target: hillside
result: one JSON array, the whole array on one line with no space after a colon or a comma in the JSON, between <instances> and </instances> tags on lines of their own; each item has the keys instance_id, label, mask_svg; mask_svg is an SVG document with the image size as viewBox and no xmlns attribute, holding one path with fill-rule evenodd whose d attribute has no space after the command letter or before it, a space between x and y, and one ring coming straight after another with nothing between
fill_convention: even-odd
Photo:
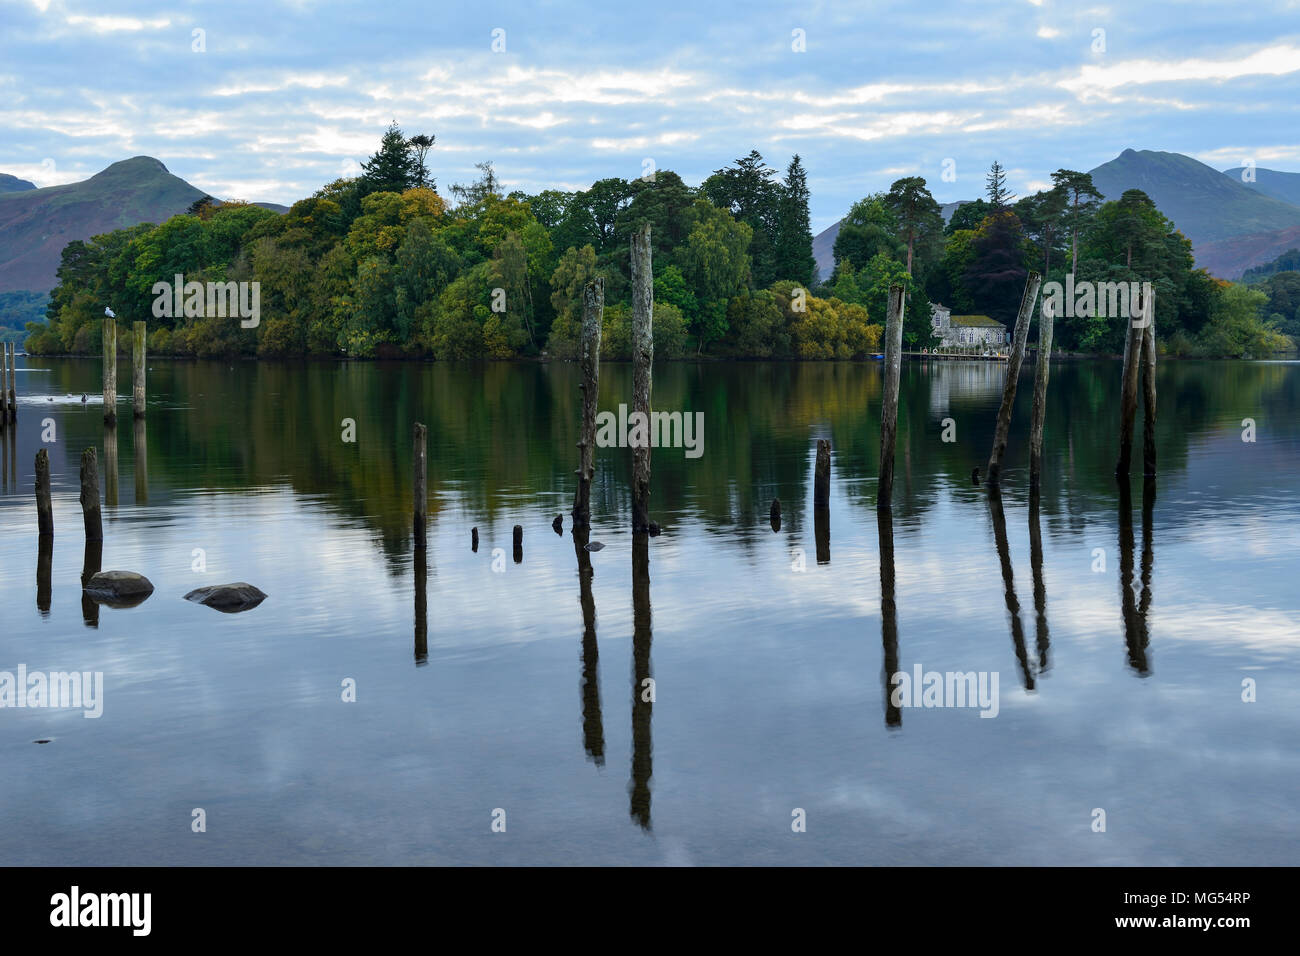
<instances>
[{"instance_id":1,"label":"hillside","mask_svg":"<svg viewBox=\"0 0 1300 956\"><path fill-rule=\"evenodd\" d=\"M1300 173L1286 172L1256 167L1254 181L1246 182L1241 181L1242 166L1224 171L1224 175L1248 188L1267 196L1295 205L1300 207Z\"/></svg>"},{"instance_id":2,"label":"hillside","mask_svg":"<svg viewBox=\"0 0 1300 956\"><path fill-rule=\"evenodd\" d=\"M20 179L9 174L0 173L0 194L15 192L19 192L36 189L35 184L29 181Z\"/></svg>"}]
</instances>

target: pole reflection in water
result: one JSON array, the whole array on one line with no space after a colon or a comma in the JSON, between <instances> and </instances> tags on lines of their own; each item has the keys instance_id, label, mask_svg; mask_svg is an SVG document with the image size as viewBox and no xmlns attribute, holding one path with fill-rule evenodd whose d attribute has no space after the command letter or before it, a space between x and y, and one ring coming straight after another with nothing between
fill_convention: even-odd
<instances>
[{"instance_id":1,"label":"pole reflection in water","mask_svg":"<svg viewBox=\"0 0 1300 956\"><path fill-rule=\"evenodd\" d=\"M881 625L883 656L882 676L884 685L885 717L886 726L892 728L901 727L901 709L893 703L891 677L899 671L897 619L895 597L895 574L892 514L890 508L877 509L879 541L881 592Z\"/></svg>"},{"instance_id":2,"label":"pole reflection in water","mask_svg":"<svg viewBox=\"0 0 1300 956\"><path fill-rule=\"evenodd\" d=\"M118 448L116 427L109 426L104 428L104 455L103 472L105 507L116 507L118 503Z\"/></svg>"},{"instance_id":3,"label":"pole reflection in water","mask_svg":"<svg viewBox=\"0 0 1300 956\"><path fill-rule=\"evenodd\" d=\"M592 585L594 572L586 546L589 541L589 527L574 528L572 533L580 585L580 602L583 620L580 691L584 750L597 766L604 766L605 758L598 667L599 653L596 628L596 614Z\"/></svg>"},{"instance_id":4,"label":"pole reflection in water","mask_svg":"<svg viewBox=\"0 0 1300 956\"><path fill-rule=\"evenodd\" d=\"M829 507L826 505L814 506L814 521L816 560L819 565L829 564L830 558Z\"/></svg>"},{"instance_id":5,"label":"pole reflection in water","mask_svg":"<svg viewBox=\"0 0 1300 956\"><path fill-rule=\"evenodd\" d=\"M89 583L90 578L101 570L103 542L87 540L85 546L81 581L83 588ZM98 603L89 597L83 589L81 600L84 622L87 627L98 628L100 608Z\"/></svg>"},{"instance_id":6,"label":"pole reflection in water","mask_svg":"<svg viewBox=\"0 0 1300 956\"><path fill-rule=\"evenodd\" d=\"M633 534L633 597L634 611L632 731L633 743L632 776L630 784L630 812L644 830L651 828L652 733L651 726L654 692L651 667L652 617L651 613L648 547L649 536L645 531Z\"/></svg>"},{"instance_id":7,"label":"pole reflection in water","mask_svg":"<svg viewBox=\"0 0 1300 956\"><path fill-rule=\"evenodd\" d=\"M1038 482L1031 484L1029 510L1029 522L1031 557L1036 624L1037 673L1041 675L1049 668L1050 637L1046 613L1046 592L1043 571L1043 553L1040 522L1040 496Z\"/></svg>"},{"instance_id":8,"label":"pole reflection in water","mask_svg":"<svg viewBox=\"0 0 1300 956\"><path fill-rule=\"evenodd\" d=\"M1022 684L1028 692L1035 689L1034 673L1029 661L1020 614L1020 609L1014 586L1014 579L1001 494L998 486L990 484L988 488L988 498L1003 581L1006 606L1010 620L1011 633L1016 656L1020 666Z\"/></svg>"},{"instance_id":9,"label":"pole reflection in water","mask_svg":"<svg viewBox=\"0 0 1300 956\"><path fill-rule=\"evenodd\" d=\"M52 584L51 580L54 537L50 535L40 535L39 540L37 575L37 596L36 600L38 611L42 617L48 617L50 612L52 592Z\"/></svg>"},{"instance_id":10,"label":"pole reflection in water","mask_svg":"<svg viewBox=\"0 0 1300 956\"><path fill-rule=\"evenodd\" d=\"M1153 479L1144 480L1142 525L1143 539L1140 578L1135 578L1134 559L1135 546L1132 515L1131 489L1126 478L1119 481L1119 531L1121 604L1128 663L1143 678L1151 673L1148 651L1149 638L1147 616L1151 602L1151 574L1153 566L1153 511L1155 499L1155 483Z\"/></svg>"},{"instance_id":11,"label":"pole reflection in water","mask_svg":"<svg viewBox=\"0 0 1300 956\"><path fill-rule=\"evenodd\" d=\"M134 422L134 483L135 503L139 505L148 504L147 444L146 420L138 417Z\"/></svg>"},{"instance_id":12,"label":"pole reflection in water","mask_svg":"<svg viewBox=\"0 0 1300 956\"><path fill-rule=\"evenodd\" d=\"M428 549L418 547L414 549L414 660L417 667L427 665L427 557Z\"/></svg>"}]
</instances>

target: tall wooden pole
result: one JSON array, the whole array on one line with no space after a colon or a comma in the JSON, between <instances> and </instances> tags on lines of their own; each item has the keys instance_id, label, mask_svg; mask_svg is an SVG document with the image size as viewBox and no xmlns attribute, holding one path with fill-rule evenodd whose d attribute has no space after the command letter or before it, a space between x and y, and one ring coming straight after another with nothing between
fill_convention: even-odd
<instances>
[{"instance_id":1,"label":"tall wooden pole","mask_svg":"<svg viewBox=\"0 0 1300 956\"><path fill-rule=\"evenodd\" d=\"M80 480L81 487L80 500L83 512L86 542L102 542L103 538L98 478L97 455L95 448L86 448L81 455Z\"/></svg>"},{"instance_id":2,"label":"tall wooden pole","mask_svg":"<svg viewBox=\"0 0 1300 956\"><path fill-rule=\"evenodd\" d=\"M103 320L102 333L103 365L103 415L105 424L112 426L116 424L116 382L117 338L115 318L105 316Z\"/></svg>"},{"instance_id":3,"label":"tall wooden pole","mask_svg":"<svg viewBox=\"0 0 1300 956\"><path fill-rule=\"evenodd\" d=\"M16 344L11 342L8 346L8 363L9 367L8 380L8 419L10 423L16 423Z\"/></svg>"},{"instance_id":4,"label":"tall wooden pole","mask_svg":"<svg viewBox=\"0 0 1300 956\"><path fill-rule=\"evenodd\" d=\"M651 227L645 223L632 235L631 248L633 379L634 397L634 413L639 412L644 416L646 441L637 443L633 453L632 524L634 532L649 531L649 507L651 464L650 428L653 346L652 316L653 312L653 291Z\"/></svg>"},{"instance_id":5,"label":"tall wooden pole","mask_svg":"<svg viewBox=\"0 0 1300 956\"><path fill-rule=\"evenodd\" d=\"M1031 426L1030 459L1030 475L1031 485L1039 482L1041 476L1042 448L1046 398L1050 371L1050 361L1054 322L1054 308L1051 302L1045 298L1041 311L1039 335Z\"/></svg>"},{"instance_id":6,"label":"tall wooden pole","mask_svg":"<svg viewBox=\"0 0 1300 956\"><path fill-rule=\"evenodd\" d=\"M1116 470L1117 477L1127 477L1130 472L1133 433L1135 421L1140 365L1145 329L1127 319L1120 400L1121 419L1120 424L1120 444ZM1143 301L1139 314L1145 315L1148 298L1144 290Z\"/></svg>"},{"instance_id":7,"label":"tall wooden pole","mask_svg":"<svg viewBox=\"0 0 1300 956\"><path fill-rule=\"evenodd\" d=\"M1156 474L1156 446L1155 442L1156 422L1156 384L1155 375L1156 367L1154 295L1150 295L1144 303L1144 325L1142 343L1142 355L1144 386L1144 476L1153 478Z\"/></svg>"},{"instance_id":8,"label":"tall wooden pole","mask_svg":"<svg viewBox=\"0 0 1300 956\"><path fill-rule=\"evenodd\" d=\"M8 395L9 389L8 380L9 376L8 357L8 344L6 343L0 353L0 433L5 430L9 419L8 406Z\"/></svg>"},{"instance_id":9,"label":"tall wooden pole","mask_svg":"<svg viewBox=\"0 0 1300 956\"><path fill-rule=\"evenodd\" d=\"M877 509L892 509L892 490L894 471L894 460L897 430L897 410L901 369L902 331L906 298L903 285L890 286L889 292L885 338L884 378L882 402L880 440L880 464Z\"/></svg>"},{"instance_id":10,"label":"tall wooden pole","mask_svg":"<svg viewBox=\"0 0 1300 956\"><path fill-rule=\"evenodd\" d=\"M35 459L35 494L37 507L39 536L43 538L53 536L54 532L50 487L50 479L49 462L47 450L43 448L37 451Z\"/></svg>"},{"instance_id":11,"label":"tall wooden pole","mask_svg":"<svg viewBox=\"0 0 1300 956\"><path fill-rule=\"evenodd\" d=\"M1041 278L1039 272L1031 271L1028 275L1015 326L1011 353L1008 362L1002 400L997 419L994 442L987 469L986 480L989 485L998 485L1002 460L1008 440L1011 416L1034 304L1038 294Z\"/></svg>"},{"instance_id":12,"label":"tall wooden pole","mask_svg":"<svg viewBox=\"0 0 1300 956\"><path fill-rule=\"evenodd\" d=\"M146 323L142 321L138 321L133 324L132 369L133 375L133 398L134 418L139 419L144 418L146 413Z\"/></svg>"},{"instance_id":13,"label":"tall wooden pole","mask_svg":"<svg viewBox=\"0 0 1300 956\"><path fill-rule=\"evenodd\" d=\"M583 379L579 387L582 391L582 416L579 445L580 459L578 487L572 512L572 527L576 529L590 526L590 491L594 476L595 451L601 333L604 299L604 281L601 276L587 282L584 289L581 354L580 364Z\"/></svg>"},{"instance_id":14,"label":"tall wooden pole","mask_svg":"<svg viewBox=\"0 0 1300 956\"><path fill-rule=\"evenodd\" d=\"M413 429L413 458L414 478L413 501L413 519L415 547L422 548L426 546L427 467L427 426L415 422Z\"/></svg>"},{"instance_id":15,"label":"tall wooden pole","mask_svg":"<svg viewBox=\"0 0 1300 956\"><path fill-rule=\"evenodd\" d=\"M830 442L826 439L817 439L814 484L814 507L819 508L828 507L829 503L831 462L830 455Z\"/></svg>"}]
</instances>

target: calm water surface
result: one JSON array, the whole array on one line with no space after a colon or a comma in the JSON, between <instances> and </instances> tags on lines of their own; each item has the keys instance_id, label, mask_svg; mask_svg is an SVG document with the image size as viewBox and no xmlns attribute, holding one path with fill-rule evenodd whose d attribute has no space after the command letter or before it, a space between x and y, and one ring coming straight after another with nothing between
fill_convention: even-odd
<instances>
[{"instance_id":1,"label":"calm water surface","mask_svg":"<svg viewBox=\"0 0 1300 956\"><path fill-rule=\"evenodd\" d=\"M0 671L103 671L104 712L0 708L0 860L7 864L429 863L434 864L1236 864L1295 863L1300 845L1300 587L1300 364L1164 362L1160 370L1159 487L1115 484L1118 362L1059 363L1052 371L1042 500L1031 514L1025 467L1032 365L1023 374L1000 510L969 476L987 460L1004 368L979 362L904 366L894 518L876 521L880 365L671 364L655 368L655 408L705 413L703 456L655 450L651 512L665 532L639 551L628 531L630 451L600 450L592 536L605 550L579 554L569 533L580 400L575 367L524 365L153 363L147 425L133 425L125 395L115 436L102 429L97 362L19 359L20 424L0 441ZM105 498L102 567L145 573L157 591L132 610L83 605L78 459L85 446L99 449ZM891 708L885 672L996 672L1000 706L993 720L970 708ZM50 449L56 527L46 599L39 588L32 462L40 447ZM429 424L429 544L426 560L411 549L411 424ZM255 610L230 616L181 600L193 587L244 580L270 594ZM829 519L817 522L810 495L816 439L833 443ZM604 366L600 408L631 401L630 366ZM522 562L511 553L512 525L524 526ZM772 497L784 504L780 532L767 519ZM206 811L207 833L191 832L193 809ZM793 809L806 811L807 832L791 832ZM1094 807L1106 810L1106 833L1092 832ZM495 809L506 811L506 833L491 832ZM1255 680L1257 702L1242 702L1244 679Z\"/></svg>"}]
</instances>

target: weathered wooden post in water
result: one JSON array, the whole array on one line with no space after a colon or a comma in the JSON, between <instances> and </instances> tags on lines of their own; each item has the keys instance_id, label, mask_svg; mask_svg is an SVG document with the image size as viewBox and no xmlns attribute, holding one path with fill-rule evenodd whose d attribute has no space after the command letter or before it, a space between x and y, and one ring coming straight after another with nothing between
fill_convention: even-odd
<instances>
[{"instance_id":1,"label":"weathered wooden post in water","mask_svg":"<svg viewBox=\"0 0 1300 956\"><path fill-rule=\"evenodd\" d=\"M43 538L52 537L54 533L50 487L49 461L47 449L39 449L35 457L35 494L37 507L39 536Z\"/></svg>"},{"instance_id":2,"label":"weathered wooden post in water","mask_svg":"<svg viewBox=\"0 0 1300 956\"><path fill-rule=\"evenodd\" d=\"M1045 297L1040 314L1039 342L1035 372L1035 382L1031 426L1030 457L1030 484L1038 483L1041 475L1041 458L1046 398L1050 369L1050 360L1054 321L1054 306Z\"/></svg>"},{"instance_id":3,"label":"weathered wooden post in water","mask_svg":"<svg viewBox=\"0 0 1300 956\"><path fill-rule=\"evenodd\" d=\"M8 378L9 374L8 367L8 347L6 343L0 353L0 434L5 431L9 419L8 410Z\"/></svg>"},{"instance_id":4,"label":"weathered wooden post in water","mask_svg":"<svg viewBox=\"0 0 1300 956\"><path fill-rule=\"evenodd\" d=\"M1028 275L1014 330L1012 349L1008 361L1002 399L997 420L993 447L987 468L986 481L989 485L997 486L1000 478L1001 463L1008 439L1012 411L1034 305L1038 294L1041 278L1039 272L1031 271Z\"/></svg>"},{"instance_id":5,"label":"weathered wooden post in water","mask_svg":"<svg viewBox=\"0 0 1300 956\"><path fill-rule=\"evenodd\" d=\"M653 291L651 227L645 223L631 237L632 323L634 413L640 413L645 427L644 441L637 442L633 452L633 532L649 531L648 515L651 469L650 427L653 345L652 317L653 313Z\"/></svg>"},{"instance_id":6,"label":"weathered wooden post in water","mask_svg":"<svg viewBox=\"0 0 1300 956\"><path fill-rule=\"evenodd\" d=\"M106 425L116 426L116 378L117 344L116 321L110 310L106 309L102 330L103 368L103 417Z\"/></svg>"},{"instance_id":7,"label":"weathered wooden post in water","mask_svg":"<svg viewBox=\"0 0 1300 956\"><path fill-rule=\"evenodd\" d=\"M138 321L133 324L132 364L133 380L133 398L134 418L141 419L145 417L146 411L146 322Z\"/></svg>"},{"instance_id":8,"label":"weathered wooden post in water","mask_svg":"<svg viewBox=\"0 0 1300 956\"><path fill-rule=\"evenodd\" d=\"M426 546L427 465L427 426L415 422L413 429L413 459L414 477L413 506L415 547L422 548Z\"/></svg>"},{"instance_id":9,"label":"weathered wooden post in water","mask_svg":"<svg viewBox=\"0 0 1300 956\"><path fill-rule=\"evenodd\" d=\"M9 369L8 376L8 419L10 423L16 423L16 343L8 343L8 365Z\"/></svg>"},{"instance_id":10,"label":"weathered wooden post in water","mask_svg":"<svg viewBox=\"0 0 1300 956\"><path fill-rule=\"evenodd\" d=\"M102 542L103 538L98 479L97 454L95 448L87 448L81 453L80 482L81 486L80 501L83 511L86 542Z\"/></svg>"},{"instance_id":11,"label":"weathered wooden post in water","mask_svg":"<svg viewBox=\"0 0 1300 956\"><path fill-rule=\"evenodd\" d=\"M603 276L587 282L584 288L581 353L580 365L583 379L580 386L583 396L579 446L580 450L579 481L572 514L572 527L576 529L590 526L590 491L594 476L597 407L604 284Z\"/></svg>"},{"instance_id":12,"label":"weathered wooden post in water","mask_svg":"<svg viewBox=\"0 0 1300 956\"><path fill-rule=\"evenodd\" d=\"M830 442L826 439L818 439L815 464L814 489L814 508L828 508L830 489Z\"/></svg>"},{"instance_id":13,"label":"weathered wooden post in water","mask_svg":"<svg viewBox=\"0 0 1300 956\"><path fill-rule=\"evenodd\" d=\"M897 425L897 412L900 376L903 322L906 299L905 290L901 285L892 285L889 290L885 343L884 377L881 414L880 447L880 464L877 509L892 509L892 492Z\"/></svg>"},{"instance_id":14,"label":"weathered wooden post in water","mask_svg":"<svg viewBox=\"0 0 1300 956\"><path fill-rule=\"evenodd\" d=\"M1130 318L1127 322L1120 399L1120 448L1115 472L1117 477L1127 477L1130 471L1133 433L1135 420L1140 369L1146 329L1142 321L1135 322ZM1155 310L1149 305L1152 295L1148 294L1149 285L1144 284L1141 310L1136 310L1145 320L1149 306L1153 315Z\"/></svg>"},{"instance_id":15,"label":"weathered wooden post in water","mask_svg":"<svg viewBox=\"0 0 1300 956\"><path fill-rule=\"evenodd\" d=\"M1144 476L1150 478L1156 476L1156 448L1155 441L1156 419L1156 385L1155 381L1156 359L1154 321L1155 317L1154 304L1154 293L1144 303L1143 315L1145 324L1142 342L1142 357L1144 384Z\"/></svg>"}]
</instances>

